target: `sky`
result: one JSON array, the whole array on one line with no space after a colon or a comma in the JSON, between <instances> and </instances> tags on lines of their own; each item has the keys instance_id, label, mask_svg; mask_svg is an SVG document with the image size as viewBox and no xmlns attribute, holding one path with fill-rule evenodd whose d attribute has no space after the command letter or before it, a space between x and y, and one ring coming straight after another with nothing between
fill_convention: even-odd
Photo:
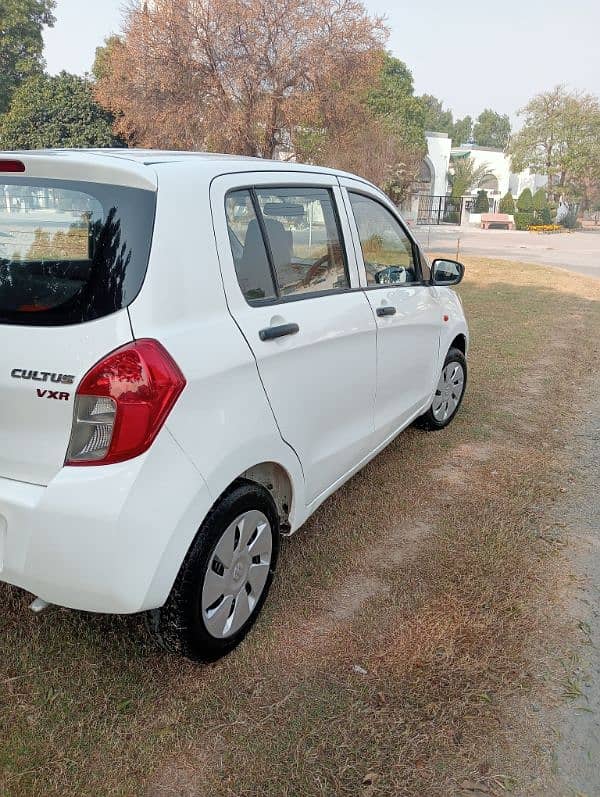
<instances>
[{"instance_id":1,"label":"sky","mask_svg":"<svg viewBox=\"0 0 600 797\"><path fill-rule=\"evenodd\" d=\"M600 0L461 0L460 4L445 0L428 0L423 3L407 0L363 0L371 15L385 15L390 32L388 46L394 55L406 62L413 74L416 92L436 95L458 118L468 114L475 118L486 106L507 114L516 122L516 112L535 94L563 83L572 88L600 95ZM49 72L55 73L64 70L81 74L90 70L96 48L110 34L120 30L125 0L57 0L55 28L45 31L45 55Z\"/></svg>"}]
</instances>

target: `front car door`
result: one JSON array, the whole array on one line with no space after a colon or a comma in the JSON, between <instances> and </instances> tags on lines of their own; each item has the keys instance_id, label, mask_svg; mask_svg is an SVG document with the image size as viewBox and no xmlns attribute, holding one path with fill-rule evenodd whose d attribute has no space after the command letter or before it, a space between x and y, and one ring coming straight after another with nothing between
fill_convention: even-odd
<instances>
[{"instance_id":1,"label":"front car door","mask_svg":"<svg viewBox=\"0 0 600 797\"><path fill-rule=\"evenodd\" d=\"M255 356L259 373L283 439L296 451L304 470L307 501L309 505L355 467L373 448L376 365L376 325L370 304L360 287L357 267L352 245L347 253L344 240L351 240L347 217L337 209L343 203L337 179L324 174L264 172L253 174L228 175L214 180L211 187L211 203L215 233L229 309Z\"/></svg>"},{"instance_id":2,"label":"front car door","mask_svg":"<svg viewBox=\"0 0 600 797\"><path fill-rule=\"evenodd\" d=\"M442 313L435 288L429 286L423 278L421 258L418 248L387 200L358 181L343 178L344 195L366 294L376 316L378 332L377 359L377 387L375 417L375 439L377 445L392 436L428 406L436 383Z\"/></svg>"}]
</instances>

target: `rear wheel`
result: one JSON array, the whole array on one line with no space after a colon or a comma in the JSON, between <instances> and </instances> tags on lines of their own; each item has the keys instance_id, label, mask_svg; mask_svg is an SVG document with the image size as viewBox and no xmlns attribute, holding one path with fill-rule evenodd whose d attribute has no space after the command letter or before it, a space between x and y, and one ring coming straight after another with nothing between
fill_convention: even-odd
<instances>
[{"instance_id":1,"label":"rear wheel","mask_svg":"<svg viewBox=\"0 0 600 797\"><path fill-rule=\"evenodd\" d=\"M255 622L269 591L279 552L279 521L273 500L264 488L249 482L241 482L222 498L203 523L188 553L165 605L151 612L149 618L150 630L163 647L197 661L211 661L225 655L240 643Z\"/></svg>"},{"instance_id":2,"label":"rear wheel","mask_svg":"<svg viewBox=\"0 0 600 797\"><path fill-rule=\"evenodd\" d=\"M431 405L427 412L417 420L417 425L428 430L439 430L444 428L451 422L459 408L463 398L467 380L467 364L465 356L459 349L451 348L447 354Z\"/></svg>"}]
</instances>

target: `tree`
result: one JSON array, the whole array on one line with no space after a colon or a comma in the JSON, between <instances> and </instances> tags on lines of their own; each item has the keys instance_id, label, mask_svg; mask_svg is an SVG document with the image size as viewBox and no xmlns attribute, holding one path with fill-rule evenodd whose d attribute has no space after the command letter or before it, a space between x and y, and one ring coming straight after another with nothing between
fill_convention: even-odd
<instances>
[{"instance_id":1,"label":"tree","mask_svg":"<svg viewBox=\"0 0 600 797\"><path fill-rule=\"evenodd\" d=\"M459 119L452 125L449 133L452 139L452 146L457 147L464 143L466 143L470 140L472 133L472 118L466 115L463 119Z\"/></svg>"},{"instance_id":2,"label":"tree","mask_svg":"<svg viewBox=\"0 0 600 797\"><path fill-rule=\"evenodd\" d=\"M29 78L15 91L9 110L0 120L0 149L33 149L51 147L107 147L121 144L112 131L112 116L95 102L89 80L62 71L58 76L38 75Z\"/></svg>"},{"instance_id":3,"label":"tree","mask_svg":"<svg viewBox=\"0 0 600 797\"><path fill-rule=\"evenodd\" d=\"M424 155L426 142L424 136L426 114L423 105L418 98L414 96L414 89L412 73L402 61L386 53L383 62L378 83L368 94L367 103L374 116L386 124L389 130L395 134L403 144L421 147Z\"/></svg>"},{"instance_id":4,"label":"tree","mask_svg":"<svg viewBox=\"0 0 600 797\"><path fill-rule=\"evenodd\" d=\"M514 199L511 192L509 190L500 201L499 206L499 212L511 215L514 215L515 211L515 204Z\"/></svg>"},{"instance_id":5,"label":"tree","mask_svg":"<svg viewBox=\"0 0 600 797\"><path fill-rule=\"evenodd\" d=\"M547 199L545 189L539 188L532 197L532 202L534 213L534 219L537 224L552 224L552 213Z\"/></svg>"},{"instance_id":6,"label":"tree","mask_svg":"<svg viewBox=\"0 0 600 797\"><path fill-rule=\"evenodd\" d=\"M4 113L8 107L13 94L20 84L30 76L42 73L44 66L42 55L43 49L42 30L44 26L52 26L55 20L52 14L56 0L0 0L0 114Z\"/></svg>"},{"instance_id":7,"label":"tree","mask_svg":"<svg viewBox=\"0 0 600 797\"><path fill-rule=\"evenodd\" d=\"M519 112L524 118L523 128L512 138L510 149L514 169L519 170L528 167L533 171L547 176L547 193L553 199L583 195L588 187L596 180L600 180L600 103L597 97L567 90L564 86L557 86L554 90L537 95Z\"/></svg>"},{"instance_id":8,"label":"tree","mask_svg":"<svg viewBox=\"0 0 600 797\"><path fill-rule=\"evenodd\" d=\"M179 0L157 0L151 5L130 9L121 42L113 43L99 72L97 99L116 116L116 130L128 140L146 146L216 150L272 158L282 146L297 152L309 142L317 159L336 142L339 149L348 148L358 132L363 131L369 112L364 99L380 73L387 30L379 17L371 18L359 0L200 0L192 3Z\"/></svg>"},{"instance_id":9,"label":"tree","mask_svg":"<svg viewBox=\"0 0 600 797\"><path fill-rule=\"evenodd\" d=\"M474 213L488 213L490 208L488 196L486 190L478 190L476 198L474 205Z\"/></svg>"},{"instance_id":10,"label":"tree","mask_svg":"<svg viewBox=\"0 0 600 797\"><path fill-rule=\"evenodd\" d=\"M532 192L529 188L525 188L518 197L517 202L517 209L521 212L526 212L528 213L533 212L534 208Z\"/></svg>"},{"instance_id":11,"label":"tree","mask_svg":"<svg viewBox=\"0 0 600 797\"><path fill-rule=\"evenodd\" d=\"M509 117L506 114L502 115L488 108L483 111L478 117L473 129L473 139L477 145L504 149L507 147L510 136L511 128Z\"/></svg>"},{"instance_id":12,"label":"tree","mask_svg":"<svg viewBox=\"0 0 600 797\"><path fill-rule=\"evenodd\" d=\"M122 45L122 39L119 35L113 34L105 39L104 44L96 48L95 53L95 59L92 68L92 74L95 80L99 81L105 78L109 77L113 55L116 49Z\"/></svg>"},{"instance_id":13,"label":"tree","mask_svg":"<svg viewBox=\"0 0 600 797\"><path fill-rule=\"evenodd\" d=\"M479 187L485 178L491 175L487 162L476 167L473 157L451 158L450 168L448 175L448 179L451 189L451 194L453 198L459 198L470 193L475 189Z\"/></svg>"},{"instance_id":14,"label":"tree","mask_svg":"<svg viewBox=\"0 0 600 797\"><path fill-rule=\"evenodd\" d=\"M426 131L439 132L446 132L450 135L453 122L452 110L443 110L443 103L433 95L423 94L419 99L423 106L425 114L424 123Z\"/></svg>"},{"instance_id":15,"label":"tree","mask_svg":"<svg viewBox=\"0 0 600 797\"><path fill-rule=\"evenodd\" d=\"M379 185L398 203L406 197L417 176L423 158L426 152L425 127L425 110L419 98L415 97L412 74L403 62L386 52L378 82L367 96L367 106L374 119L368 120L364 138L369 152L362 152L362 163L357 163L353 170L363 174ZM330 163L340 163L333 151L328 159ZM355 141L352 146L353 153L357 149Z\"/></svg>"},{"instance_id":16,"label":"tree","mask_svg":"<svg viewBox=\"0 0 600 797\"><path fill-rule=\"evenodd\" d=\"M534 209L532 192L529 188L525 188L521 193L517 199L517 211L515 215L515 225L518 230L527 230L534 222Z\"/></svg>"}]
</instances>

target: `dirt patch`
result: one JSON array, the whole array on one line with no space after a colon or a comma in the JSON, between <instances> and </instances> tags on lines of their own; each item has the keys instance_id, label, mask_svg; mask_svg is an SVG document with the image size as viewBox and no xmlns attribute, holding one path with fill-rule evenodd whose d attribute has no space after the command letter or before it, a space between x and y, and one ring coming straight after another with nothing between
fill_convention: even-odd
<instances>
[{"instance_id":1,"label":"dirt patch","mask_svg":"<svg viewBox=\"0 0 600 797\"><path fill-rule=\"evenodd\" d=\"M547 516L548 526L546 537L549 543L560 547L563 570L562 586L556 620L561 622L562 637L556 640L556 653L560 658L559 667L554 657L541 721L551 742L549 746L553 775L544 789L536 793L550 797L598 797L600 793L600 494L597 489L600 482L600 376L596 373L586 393L586 409L579 412L579 421L573 433L573 444L568 462L569 473L559 493L560 498Z\"/></svg>"},{"instance_id":2,"label":"dirt patch","mask_svg":"<svg viewBox=\"0 0 600 797\"><path fill-rule=\"evenodd\" d=\"M461 291L471 324L470 387L459 417L442 435L408 430L320 508L299 534L284 542L276 583L260 622L238 651L213 666L199 668L151 649L139 619L97 617L56 610L33 619L25 611L27 596L0 586L4 609L0 621L0 681L12 684L0 696L0 793L9 797L144 794L226 797L334 797L369 793L377 797L450 797L461 792L535 795L533 769L540 784L551 770L553 740L545 719L546 658L560 649L549 637L562 588L560 519L549 519L549 509L570 495L569 466L563 462L564 448L572 445L573 395L600 356L592 350L600 323L592 287L580 278L522 265L478 261L470 264ZM556 703L562 696L580 662L559 661ZM575 650L565 624L561 650ZM574 313L584 319L582 328L571 326ZM549 342L549 330L557 327L556 347Z\"/></svg>"}]
</instances>

